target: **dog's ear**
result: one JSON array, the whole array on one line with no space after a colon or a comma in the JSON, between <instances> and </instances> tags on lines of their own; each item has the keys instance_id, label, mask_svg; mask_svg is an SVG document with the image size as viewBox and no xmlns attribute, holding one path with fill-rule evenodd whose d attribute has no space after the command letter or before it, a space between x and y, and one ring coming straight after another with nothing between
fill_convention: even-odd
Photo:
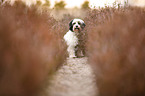
<instances>
[{"instance_id":1,"label":"dog's ear","mask_svg":"<svg viewBox=\"0 0 145 96\"><path fill-rule=\"evenodd\" d=\"M84 22L82 25L82 29L84 29L86 25L85 24Z\"/></svg>"},{"instance_id":2,"label":"dog's ear","mask_svg":"<svg viewBox=\"0 0 145 96\"><path fill-rule=\"evenodd\" d=\"M73 19L69 24L69 31L70 29L73 33L73 23L72 25Z\"/></svg>"}]
</instances>

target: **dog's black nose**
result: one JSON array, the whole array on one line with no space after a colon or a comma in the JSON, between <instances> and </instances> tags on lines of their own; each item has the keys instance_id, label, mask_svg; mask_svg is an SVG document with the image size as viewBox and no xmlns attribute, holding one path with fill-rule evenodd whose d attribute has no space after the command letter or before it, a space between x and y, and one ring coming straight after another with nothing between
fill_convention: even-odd
<instances>
[{"instance_id":1,"label":"dog's black nose","mask_svg":"<svg viewBox=\"0 0 145 96\"><path fill-rule=\"evenodd\" d=\"M78 27L77 25L76 28Z\"/></svg>"}]
</instances>

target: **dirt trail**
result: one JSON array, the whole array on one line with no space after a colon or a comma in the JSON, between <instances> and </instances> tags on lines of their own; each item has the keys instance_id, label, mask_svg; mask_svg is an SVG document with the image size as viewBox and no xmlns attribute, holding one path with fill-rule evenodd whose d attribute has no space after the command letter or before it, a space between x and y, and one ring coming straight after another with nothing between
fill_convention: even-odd
<instances>
[{"instance_id":1,"label":"dirt trail","mask_svg":"<svg viewBox=\"0 0 145 96\"><path fill-rule=\"evenodd\" d=\"M87 61L87 58L85 57L83 58L67 59L66 64L61 67L56 74L51 82L51 84L47 90L47 92L50 94L47 96L97 96L96 88L95 83L94 75L90 66Z\"/></svg>"}]
</instances>

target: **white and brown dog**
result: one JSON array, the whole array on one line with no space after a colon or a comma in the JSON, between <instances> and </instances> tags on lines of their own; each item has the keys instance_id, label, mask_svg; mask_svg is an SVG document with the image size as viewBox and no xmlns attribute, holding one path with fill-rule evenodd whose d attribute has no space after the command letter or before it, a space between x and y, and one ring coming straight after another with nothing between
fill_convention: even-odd
<instances>
[{"instance_id":1,"label":"white and brown dog","mask_svg":"<svg viewBox=\"0 0 145 96\"><path fill-rule=\"evenodd\" d=\"M83 30L85 26L85 24L83 20L79 19L73 19L69 24L69 31L64 35L64 39L68 47L67 49L69 57L72 58L85 56L85 42L86 34L87 33L83 32Z\"/></svg>"}]
</instances>

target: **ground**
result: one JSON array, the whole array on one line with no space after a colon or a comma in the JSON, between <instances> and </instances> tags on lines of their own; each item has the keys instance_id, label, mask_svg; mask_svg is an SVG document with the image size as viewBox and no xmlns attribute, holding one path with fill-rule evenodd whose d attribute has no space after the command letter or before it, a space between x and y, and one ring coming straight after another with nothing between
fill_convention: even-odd
<instances>
[{"instance_id":1,"label":"ground","mask_svg":"<svg viewBox=\"0 0 145 96\"><path fill-rule=\"evenodd\" d=\"M75 58L67 59L65 64L59 69L53 78L50 82L50 83L49 87L45 89L46 93L45 96L97 96L97 94L96 90L97 90L95 82L95 78L91 68L89 64L88 63L87 57L82 57L84 58ZM49 95L46 95L47 94Z\"/></svg>"}]
</instances>

